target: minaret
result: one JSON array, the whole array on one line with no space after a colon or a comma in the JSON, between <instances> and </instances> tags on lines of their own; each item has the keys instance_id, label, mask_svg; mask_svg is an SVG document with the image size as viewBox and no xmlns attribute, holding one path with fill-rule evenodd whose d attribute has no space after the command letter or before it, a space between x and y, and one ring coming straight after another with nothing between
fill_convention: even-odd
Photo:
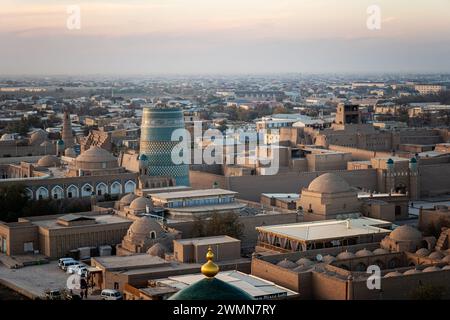
<instances>
[{"instance_id":1,"label":"minaret","mask_svg":"<svg viewBox=\"0 0 450 320\"><path fill-rule=\"evenodd\" d=\"M65 149L66 148L72 148L74 144L74 140L72 132L72 128L70 119L70 115L68 111L64 112L63 122L63 126L61 135L64 142Z\"/></svg>"}]
</instances>

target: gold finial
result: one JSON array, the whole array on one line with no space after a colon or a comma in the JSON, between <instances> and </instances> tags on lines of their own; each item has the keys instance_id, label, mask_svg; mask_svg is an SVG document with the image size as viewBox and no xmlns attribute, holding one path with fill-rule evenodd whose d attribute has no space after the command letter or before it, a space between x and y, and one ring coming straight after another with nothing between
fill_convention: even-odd
<instances>
[{"instance_id":1,"label":"gold finial","mask_svg":"<svg viewBox=\"0 0 450 320\"><path fill-rule=\"evenodd\" d=\"M212 261L214 257L214 254L211 248L212 247L209 247L206 256L207 261L206 263L202 265L201 270L202 274L209 278L213 278L219 271L219 267Z\"/></svg>"}]
</instances>

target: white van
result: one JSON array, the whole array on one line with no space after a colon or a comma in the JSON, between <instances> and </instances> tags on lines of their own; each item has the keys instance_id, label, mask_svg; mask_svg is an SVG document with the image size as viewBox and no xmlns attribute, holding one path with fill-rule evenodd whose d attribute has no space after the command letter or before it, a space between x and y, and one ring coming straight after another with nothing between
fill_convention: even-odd
<instances>
[{"instance_id":1,"label":"white van","mask_svg":"<svg viewBox=\"0 0 450 320\"><path fill-rule=\"evenodd\" d=\"M64 261L71 261L75 259L68 257L63 257L65 258L60 258L58 261L58 265L61 269L62 267L62 265Z\"/></svg>"},{"instance_id":2,"label":"white van","mask_svg":"<svg viewBox=\"0 0 450 320\"><path fill-rule=\"evenodd\" d=\"M72 259L73 260L67 260L62 262L61 269L65 271L67 271L67 268L72 265L76 265L80 264L80 262Z\"/></svg>"},{"instance_id":3,"label":"white van","mask_svg":"<svg viewBox=\"0 0 450 320\"><path fill-rule=\"evenodd\" d=\"M111 289L105 289L101 291L101 296L103 300L122 300L123 298L122 294L119 291Z\"/></svg>"}]
</instances>

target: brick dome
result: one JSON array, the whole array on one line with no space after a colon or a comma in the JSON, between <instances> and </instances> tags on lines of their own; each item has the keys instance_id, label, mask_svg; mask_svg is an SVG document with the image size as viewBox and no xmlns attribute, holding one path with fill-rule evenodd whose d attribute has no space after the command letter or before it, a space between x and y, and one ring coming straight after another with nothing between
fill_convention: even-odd
<instances>
[{"instance_id":1,"label":"brick dome","mask_svg":"<svg viewBox=\"0 0 450 320\"><path fill-rule=\"evenodd\" d=\"M308 187L308 191L316 192L321 193L335 193L346 192L351 191L351 187L344 179L337 175L332 173L326 173L316 178L310 183Z\"/></svg>"}]
</instances>

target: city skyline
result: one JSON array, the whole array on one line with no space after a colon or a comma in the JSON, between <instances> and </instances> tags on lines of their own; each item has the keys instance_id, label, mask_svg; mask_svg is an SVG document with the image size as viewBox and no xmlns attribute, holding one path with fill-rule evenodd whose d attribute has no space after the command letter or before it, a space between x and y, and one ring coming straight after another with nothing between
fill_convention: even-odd
<instances>
[{"instance_id":1,"label":"city skyline","mask_svg":"<svg viewBox=\"0 0 450 320\"><path fill-rule=\"evenodd\" d=\"M81 23L79 31L66 28L67 7L76 3L65 1L41 1L37 4L31 1L10 1L4 1L0 15L0 41L6 44L0 54L0 69L3 74L15 75L94 74L213 74L313 73L367 73L390 72L418 73L449 72L450 34L450 23L446 17L450 5L450 1L434 0L428 3L416 1L398 1L394 4L388 1L340 1L248 1L244 2L195 0L188 3L181 1L79 1ZM366 23L368 18L367 7L377 4L381 11L381 30L368 30Z\"/></svg>"}]
</instances>

